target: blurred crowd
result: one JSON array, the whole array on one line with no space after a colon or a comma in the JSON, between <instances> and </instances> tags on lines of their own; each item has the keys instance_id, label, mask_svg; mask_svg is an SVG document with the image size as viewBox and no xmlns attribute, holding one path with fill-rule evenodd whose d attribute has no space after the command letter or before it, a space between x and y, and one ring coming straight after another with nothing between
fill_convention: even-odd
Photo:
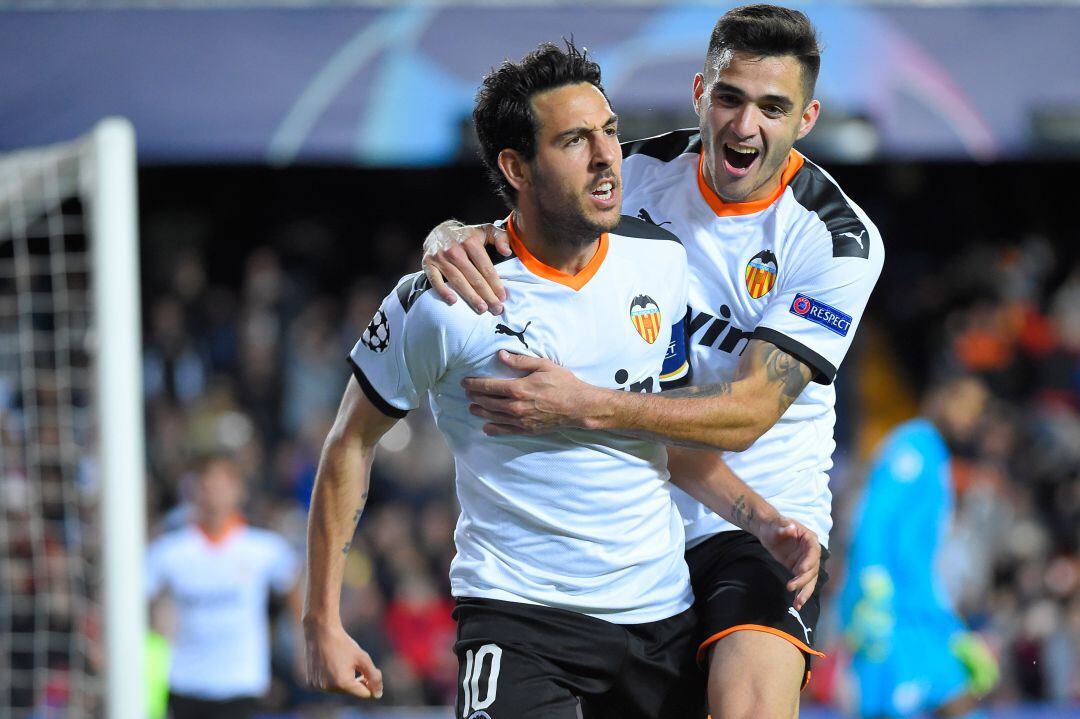
<instances>
[{"instance_id":1,"label":"blurred crowd","mask_svg":"<svg viewBox=\"0 0 1080 719\"><path fill-rule=\"evenodd\" d=\"M829 596L841 585L849 518L875 443L893 425L917 413L919 393L936 374L962 368L984 377L996 396L977 441L956 451L957 514L943 572L963 617L987 639L1002 664L1003 680L990 701L1080 702L1080 263L1063 242L1033 237L947 248L889 245L889 261L853 350L839 378L837 467L832 475L836 523L831 544ZM391 220L369 221L375 202L358 214L369 229L343 260L340 247L356 235L317 218L292 223L270 238L250 238L225 247L194 213L162 211L143 214L144 382L147 421L148 507L152 535L170 526L170 512L190 498L193 458L209 451L228 451L243 465L249 486L249 523L277 531L303 554L307 505L322 444L351 373L344 358L397 278L420 267L417 229ZM456 509L452 460L427 411L414 411L383 438L373 469L371 495L347 563L342 608L344 626L374 658L386 677L384 705L444 705L455 693L454 629L448 583ZM4 610L27 643L44 632L57 646L58 668L77 652L81 666L98 667L90 637L100 633L94 615L74 606L85 567L72 547L93 542L93 537L67 537L70 527L94 525L64 518L64 506L85 515L94 473L76 458L58 479L34 487L18 469L17 383L0 384L4 518L0 534L8 553L3 580L22 604ZM274 606L274 686L265 708L283 710L343 700L307 692L296 674L294 625ZM831 659L817 664L807 700L843 705L847 694L841 629L824 617L820 633ZM36 526L17 511L32 502L58 505ZM57 606L44 612L32 600L54 584ZM46 378L40 382L41 406L58 405ZM28 559L31 545L48 547L49 561ZM9 669L26 663L16 647L9 647ZM430 218L419 214L408 221L430 227ZM888 244L891 223L881 223Z\"/></svg>"},{"instance_id":2,"label":"blurred crowd","mask_svg":"<svg viewBox=\"0 0 1080 719\"><path fill-rule=\"evenodd\" d=\"M894 414L936 376L967 370L984 378L995 395L993 406L983 419L977 439L957 449L953 464L957 515L940 566L949 592L967 623L987 639L1001 663L1003 679L990 701L1009 705L1018 701L1076 702L1080 695L1080 312L1080 264L1042 238L1032 237L1013 243L973 247L942 263L910 261L920 266L915 279L896 275L881 288L876 321L894 325L889 357L908 355L907 372L864 366L891 362L878 353L862 352L863 371L879 379L894 374L894 382L859 386L876 394L869 406L893 405L879 414ZM862 479L856 471L833 476L837 525L832 546L842 552ZM818 686L818 697L845 694L843 681L836 686ZM834 646L843 657L843 645L834 626ZM874 424L866 414L855 421ZM880 333L865 339L883 341ZM843 556L835 554L842 572Z\"/></svg>"},{"instance_id":3,"label":"blurred crowd","mask_svg":"<svg viewBox=\"0 0 1080 719\"><path fill-rule=\"evenodd\" d=\"M920 387L935 374L963 368L985 377L997 398L976 442L957 451L957 517L943 572L964 618L988 639L1003 665L1004 680L992 701L1080 699L1080 481L1080 264L1065 270L1048 241L1032 240L972 249L941 267L925 266L898 317L886 282L872 310L861 346L841 381L852 382L841 410L847 427L874 427L874 404L890 406L881 428L915 413ZM149 295L145 358L153 512L159 512L184 499L185 454L212 446L229 448L244 460L252 485L250 520L281 532L302 552L305 514L320 448L349 375L344 357L399 274L420 265L416 251L391 227L374 238L387 244L373 254L389 259L387 271L337 289L320 286L301 264L285 262L278 250L260 246L247 254L238 285L209 283L205 255L178 249ZM371 499L349 559L342 604L345 626L387 674L388 704L442 704L454 696L453 626L447 580L455 516L452 461L427 412L414 412L383 440L373 474ZM834 592L842 574L847 514L860 493L860 471L876 438L857 431L842 433L834 484L837 518L830 568ZM290 637L281 635L279 705L320 700L300 690L290 673ZM843 672L821 671L811 694L819 701L844 703ZM843 661L839 629L832 626L833 655ZM920 342L904 335L904 328L920 328Z\"/></svg>"}]
</instances>

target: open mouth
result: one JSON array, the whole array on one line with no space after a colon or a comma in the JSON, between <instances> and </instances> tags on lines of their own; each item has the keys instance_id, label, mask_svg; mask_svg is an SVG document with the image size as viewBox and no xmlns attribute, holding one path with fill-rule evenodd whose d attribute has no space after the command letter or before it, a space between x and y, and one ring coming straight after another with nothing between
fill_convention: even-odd
<instances>
[{"instance_id":1,"label":"open mouth","mask_svg":"<svg viewBox=\"0 0 1080 719\"><path fill-rule=\"evenodd\" d=\"M614 183L610 180L605 180L592 191L591 195L598 200L603 201L608 201L613 198L614 190Z\"/></svg>"},{"instance_id":2,"label":"open mouth","mask_svg":"<svg viewBox=\"0 0 1080 719\"><path fill-rule=\"evenodd\" d=\"M726 143L724 145L724 156L727 164L735 171L745 171L752 165L759 155L761 151L756 148L741 146L732 146Z\"/></svg>"}]
</instances>

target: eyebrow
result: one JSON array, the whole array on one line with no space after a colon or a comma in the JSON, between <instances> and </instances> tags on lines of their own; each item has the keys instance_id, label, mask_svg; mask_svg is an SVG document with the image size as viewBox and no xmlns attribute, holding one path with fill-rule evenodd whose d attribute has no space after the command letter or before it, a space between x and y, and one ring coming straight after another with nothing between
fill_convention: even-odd
<instances>
[{"instance_id":1,"label":"eyebrow","mask_svg":"<svg viewBox=\"0 0 1080 719\"><path fill-rule=\"evenodd\" d=\"M714 84L711 91L714 95L718 93L734 94L742 98L748 97L746 93L739 87L718 80ZM763 102L776 104L787 110L792 109L795 105L793 101L786 96L782 95L769 94L756 99L758 103Z\"/></svg>"},{"instance_id":2,"label":"eyebrow","mask_svg":"<svg viewBox=\"0 0 1080 719\"><path fill-rule=\"evenodd\" d=\"M587 134L592 131L589 127L583 126L579 126L567 130L557 135L555 140L558 141L575 136ZM613 113L601 127L602 130L618 123L618 116Z\"/></svg>"}]
</instances>

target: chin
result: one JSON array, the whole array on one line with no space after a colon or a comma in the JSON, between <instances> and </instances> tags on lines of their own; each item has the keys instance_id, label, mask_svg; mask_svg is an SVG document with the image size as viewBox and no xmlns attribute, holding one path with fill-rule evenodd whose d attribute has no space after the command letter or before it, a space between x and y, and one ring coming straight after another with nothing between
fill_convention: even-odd
<instances>
[{"instance_id":1,"label":"chin","mask_svg":"<svg viewBox=\"0 0 1080 719\"><path fill-rule=\"evenodd\" d=\"M716 193L724 202L731 203L738 203L745 202L754 189L752 183L746 182L747 178L742 178L737 182L729 184Z\"/></svg>"}]
</instances>

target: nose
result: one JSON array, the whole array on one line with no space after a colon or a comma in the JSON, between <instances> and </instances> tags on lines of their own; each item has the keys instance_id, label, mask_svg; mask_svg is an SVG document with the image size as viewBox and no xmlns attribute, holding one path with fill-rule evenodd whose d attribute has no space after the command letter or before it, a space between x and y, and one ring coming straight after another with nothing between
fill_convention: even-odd
<instances>
[{"instance_id":1,"label":"nose","mask_svg":"<svg viewBox=\"0 0 1080 719\"><path fill-rule=\"evenodd\" d=\"M737 110L731 122L731 128L734 133L743 139L749 138L756 134L757 128L757 116L756 107L750 103L743 103Z\"/></svg>"},{"instance_id":2,"label":"nose","mask_svg":"<svg viewBox=\"0 0 1080 719\"><path fill-rule=\"evenodd\" d=\"M609 135L602 132L597 135L593 144L592 163L593 169L605 169L613 165L621 152L617 136Z\"/></svg>"}]
</instances>

